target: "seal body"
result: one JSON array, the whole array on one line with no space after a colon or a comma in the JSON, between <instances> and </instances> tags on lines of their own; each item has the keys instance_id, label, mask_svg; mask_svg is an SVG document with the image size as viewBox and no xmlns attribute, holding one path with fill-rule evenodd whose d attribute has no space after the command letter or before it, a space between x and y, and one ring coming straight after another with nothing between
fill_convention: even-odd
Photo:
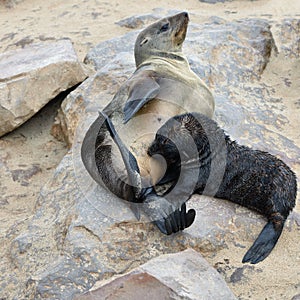
<instances>
[{"instance_id":1,"label":"seal body","mask_svg":"<svg viewBox=\"0 0 300 300\"><path fill-rule=\"evenodd\" d=\"M135 45L135 57L137 69L131 77L119 90L111 102L104 110L111 120L122 140L133 153L138 162L142 176L150 175L150 168L147 153L147 149L153 139L157 130L167 119L178 114L191 111L198 111L212 118L214 111L215 105L213 96L202 80L191 70L187 60L182 51L182 44L185 38L188 24L188 16L185 12L171 17L163 19L149 26L138 35Z\"/></svg>"},{"instance_id":2,"label":"seal body","mask_svg":"<svg viewBox=\"0 0 300 300\"><path fill-rule=\"evenodd\" d=\"M149 26L138 35L135 46L135 57L137 69L131 77L123 84L110 103L102 110L110 119L124 144L133 154L137 160L139 171L143 177L150 176L149 158L147 154L148 147L153 139L157 130L167 119L180 113L196 110L210 117L214 114L214 98L205 84L190 68L186 58L182 53L182 44L185 38L189 19L187 13L182 13L163 19ZM119 197L128 200L128 176L123 159L117 146L113 141L107 128L103 115L99 115L86 134L81 149L82 160L87 170L96 181L106 187Z\"/></svg>"},{"instance_id":3,"label":"seal body","mask_svg":"<svg viewBox=\"0 0 300 300\"><path fill-rule=\"evenodd\" d=\"M111 101L91 126L85 136L81 150L81 154L84 165L95 181L107 188L120 198L133 202L144 202L145 189L158 179L162 172L159 166L153 171L150 165L147 150L157 131L166 120L175 115L193 110L212 117L214 112L214 98L205 84L190 68L187 60L182 52L182 44L185 38L189 19L187 13L184 12L173 16L162 19L143 30L137 37L134 50L136 65L136 71L120 88ZM169 211L174 211L184 203L186 199L181 201L180 205Z\"/></svg>"},{"instance_id":4,"label":"seal body","mask_svg":"<svg viewBox=\"0 0 300 300\"><path fill-rule=\"evenodd\" d=\"M216 122L201 114L191 113L177 116L167 121L158 131L155 139L148 151L149 155L162 155L167 162L167 171L162 181L163 185L168 180L178 184L179 177L184 178L179 183L195 193L203 194L229 200L257 211L267 217L268 222L253 245L245 255L243 262L257 263L267 257L275 245L282 231L285 220L295 205L297 188L296 177L292 170L281 160L266 152L252 149L248 147L239 145L230 139L218 126ZM193 187L189 186L191 180L190 169L194 170ZM218 178L210 178L213 173L223 175ZM194 147L197 151L190 151Z\"/></svg>"}]
</instances>

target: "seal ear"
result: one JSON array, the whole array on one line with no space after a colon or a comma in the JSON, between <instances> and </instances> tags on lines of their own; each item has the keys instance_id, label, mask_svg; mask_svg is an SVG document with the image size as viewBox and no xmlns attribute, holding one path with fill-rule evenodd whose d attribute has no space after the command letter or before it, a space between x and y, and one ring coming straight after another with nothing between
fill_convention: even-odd
<instances>
[{"instance_id":1,"label":"seal ear","mask_svg":"<svg viewBox=\"0 0 300 300\"><path fill-rule=\"evenodd\" d=\"M155 79L147 74L143 74L139 71L139 76L135 76L129 83L130 87L129 97L124 107L124 123L127 123L140 109L144 105L149 101L154 98L159 94L160 86L155 80Z\"/></svg>"},{"instance_id":2,"label":"seal ear","mask_svg":"<svg viewBox=\"0 0 300 300\"><path fill-rule=\"evenodd\" d=\"M148 43L149 39L148 37L145 37L140 43L139 45L140 47L147 43Z\"/></svg>"}]
</instances>

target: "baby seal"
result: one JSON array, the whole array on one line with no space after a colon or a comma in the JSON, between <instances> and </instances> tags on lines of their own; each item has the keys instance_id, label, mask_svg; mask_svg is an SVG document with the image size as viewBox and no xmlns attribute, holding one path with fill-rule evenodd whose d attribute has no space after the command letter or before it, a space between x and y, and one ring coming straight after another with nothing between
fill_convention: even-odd
<instances>
[{"instance_id":1,"label":"baby seal","mask_svg":"<svg viewBox=\"0 0 300 300\"><path fill-rule=\"evenodd\" d=\"M197 164L197 170L193 193L203 194L229 200L251 209L255 210L264 215L269 220L252 246L244 256L243 262L257 263L265 259L270 253L279 239L285 222L290 212L295 205L297 186L296 177L292 170L283 162L269 153L242 146L231 140L218 126L216 122L199 113L188 113L173 117L169 120L159 129L153 142L148 151L149 156L162 155L167 163L167 171L161 182L171 181L176 183L180 175L183 179L180 184L188 185L190 180L189 171ZM224 174L214 194L206 193L206 187L210 174L213 160L218 160L219 146L222 142L225 147L224 165L218 163L213 167L221 166L216 171ZM192 146L197 148L197 157L192 157L188 155ZM193 145L189 142L191 136Z\"/></svg>"},{"instance_id":2,"label":"baby seal","mask_svg":"<svg viewBox=\"0 0 300 300\"><path fill-rule=\"evenodd\" d=\"M140 32L136 40L134 50L136 69L132 75L120 88L111 101L102 111L86 133L81 149L82 160L88 172L96 182L107 188L117 196L130 202L135 203L146 202L155 199L157 208L155 212L148 210L150 219L168 220L169 216L184 210L182 206L187 199L182 198L180 203L176 207L165 199L154 196L154 192L149 192L150 179L158 176L152 175L147 150L154 137L156 132L166 120L178 114L190 111L198 111L212 118L215 103L213 96L202 80L191 70L188 62L182 51L182 45L185 39L189 20L187 12L183 12L172 16L161 19ZM172 216L171 224L157 224L163 232L175 232L183 226L176 226ZM138 218L139 212L131 205ZM116 127L115 131L112 123Z\"/></svg>"}]
</instances>

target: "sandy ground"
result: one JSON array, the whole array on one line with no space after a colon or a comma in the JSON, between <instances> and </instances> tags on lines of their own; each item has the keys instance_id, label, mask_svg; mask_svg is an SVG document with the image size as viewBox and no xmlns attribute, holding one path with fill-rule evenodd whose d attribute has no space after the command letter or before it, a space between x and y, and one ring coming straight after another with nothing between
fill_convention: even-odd
<instances>
[{"instance_id":1,"label":"sandy ground","mask_svg":"<svg viewBox=\"0 0 300 300\"><path fill-rule=\"evenodd\" d=\"M275 20L287 17L300 17L300 1L294 0L288 0L236 1L214 5L202 3L198 0L177 1L173 0L166 1L156 0L123 1L119 0L104 1L96 0L74 0L58 1L26 0L11 8L7 8L2 0L0 0L0 53L12 49L23 47L33 42L70 38L81 61L91 47L106 39L121 35L130 30L114 23L120 20L136 14L152 13L155 9L162 8L166 11L173 9L198 13L190 16L192 21L199 19L204 21L212 16L218 16L228 20L250 17L256 17ZM53 101L32 119L13 132L0 139L0 190L2 194L0 200L0 239L6 236L8 228L28 218L32 215L36 198L40 188L51 176L52 172L67 151L66 146L53 138L50 134L50 130L56 110L62 98ZM278 261L278 265L274 266L270 262L265 264L267 271L260 272L249 267L244 273L245 281L244 285L237 285L233 282L229 285L237 296L243 295L243 299L291 299L295 294L300 293L300 274L296 267L300 268L299 231L286 231L282 237L282 247L287 246L285 252L287 257L293 257L297 259ZM209 261L224 270L228 269L226 259L234 254L228 248ZM299 133L296 128L291 131L290 139L299 138ZM298 285L289 286L289 282L295 282L294 276L298 276ZM282 270L292 270L290 274L281 274ZM293 115L292 118L299 119L298 115ZM231 273L225 272L224 277Z\"/></svg>"},{"instance_id":2,"label":"sandy ground","mask_svg":"<svg viewBox=\"0 0 300 300\"><path fill-rule=\"evenodd\" d=\"M198 0L188 0L182 1L170 0L166 1L154 0L127 1L115 0L108 1L92 0L81 0L51 1L47 2L40 0L25 0L12 9L6 9L0 0L0 52L10 49L23 46L33 41L57 39L62 38L69 38L73 41L78 54L81 59L83 58L90 47L104 40L123 34L131 29L121 28L115 22L127 17L137 14L145 14L150 13L154 10L159 8L191 11L197 13L198 17L191 15L191 21L196 18L201 18L201 22L212 16L218 16L227 19L237 19L245 17L259 17L275 19L290 16L300 15L300 5L299 1L291 0L283 0L235 1L224 3L214 4L216 5L202 3Z\"/></svg>"}]
</instances>

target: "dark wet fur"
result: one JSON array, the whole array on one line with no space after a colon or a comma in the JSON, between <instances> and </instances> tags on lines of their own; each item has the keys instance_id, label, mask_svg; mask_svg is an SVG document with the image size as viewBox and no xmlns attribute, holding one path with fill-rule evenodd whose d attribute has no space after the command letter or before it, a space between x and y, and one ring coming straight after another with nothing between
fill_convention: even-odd
<instances>
[{"instance_id":1,"label":"dark wet fur","mask_svg":"<svg viewBox=\"0 0 300 300\"><path fill-rule=\"evenodd\" d=\"M266 258L272 250L280 237L286 218L295 205L297 186L295 174L285 163L268 153L239 145L233 141L218 127L217 123L203 115L196 113L190 113L174 117L165 123L158 131L155 140L148 150L148 155L161 154L166 159L168 168L165 175L159 185L171 180L175 181L181 172L185 172L185 165L189 159L183 155L180 156L175 144L189 154L189 145L186 139L188 135L192 136L193 140L197 147L198 155L197 159L200 163L198 180L193 193L206 194L206 184L211 172L212 157L218 161L219 149L211 149L210 144L217 145L224 144L226 152L224 167L225 171L215 194L208 194L215 197L229 200L257 211L267 217L268 222L252 246L243 258L243 262L256 263Z\"/></svg>"}]
</instances>

